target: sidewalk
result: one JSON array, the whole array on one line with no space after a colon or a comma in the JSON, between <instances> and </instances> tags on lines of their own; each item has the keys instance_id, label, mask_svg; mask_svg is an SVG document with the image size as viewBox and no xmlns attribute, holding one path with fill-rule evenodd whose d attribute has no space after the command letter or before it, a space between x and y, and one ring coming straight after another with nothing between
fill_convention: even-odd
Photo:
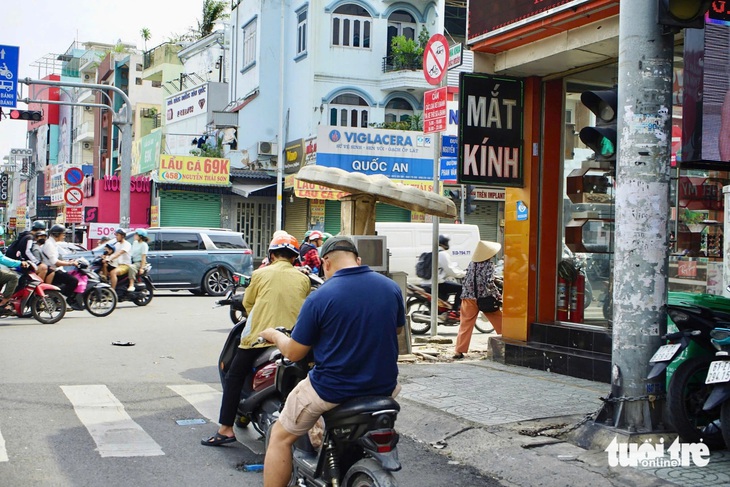
<instances>
[{"instance_id":1,"label":"sidewalk","mask_svg":"<svg viewBox=\"0 0 730 487\"><path fill-rule=\"evenodd\" d=\"M601 406L600 396L608 395L609 385L527 368L499 364L482 358L488 336L476 333L471 349L478 352L469 354L467 360L451 362L452 345L438 345L441 352L438 362L399 363L402 390L398 398L403 408L396 425L401 433L430 445L453 460L470 465L491 476L496 477L506 486L563 486L588 485L592 487L615 486L655 486L678 485L692 487L730 485L730 451L713 452L706 467L637 468L608 466L607 452L584 450L562 439L534 435L537 429L552 428L557 430L574 425ZM440 336L455 337L457 328L446 330L440 327Z\"/></svg>"}]
</instances>

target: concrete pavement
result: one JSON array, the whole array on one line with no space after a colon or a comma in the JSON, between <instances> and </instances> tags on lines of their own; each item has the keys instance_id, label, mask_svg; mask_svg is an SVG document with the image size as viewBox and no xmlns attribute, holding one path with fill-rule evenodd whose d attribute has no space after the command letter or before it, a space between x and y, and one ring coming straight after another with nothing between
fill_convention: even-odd
<instances>
[{"instance_id":1,"label":"concrete pavement","mask_svg":"<svg viewBox=\"0 0 730 487\"><path fill-rule=\"evenodd\" d=\"M456 461L475 467L485 474L497 478L506 486L562 486L589 485L593 487L612 486L657 486L676 485L696 487L730 485L730 451L714 451L707 466L652 468L609 466L607 452L585 450L571 443L569 433L557 438L535 434L541 431L549 434L567 430L599 409L601 402L599 397L608 395L610 385L527 368L500 364L485 358L489 336L476 331L466 360L452 361L453 344L414 344L414 352L427 351L416 360L405 358L400 365L400 380L403 387L398 399L403 407L396 426L401 433L425 443ZM458 327L439 327L439 337L455 338Z\"/></svg>"}]
</instances>

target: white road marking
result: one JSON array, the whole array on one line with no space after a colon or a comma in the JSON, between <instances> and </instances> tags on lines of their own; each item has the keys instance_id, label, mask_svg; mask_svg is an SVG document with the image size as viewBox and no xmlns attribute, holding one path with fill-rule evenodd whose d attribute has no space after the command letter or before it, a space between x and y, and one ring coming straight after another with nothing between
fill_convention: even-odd
<instances>
[{"instance_id":1,"label":"white road marking","mask_svg":"<svg viewBox=\"0 0 730 487\"><path fill-rule=\"evenodd\" d=\"M212 423L218 425L218 420L222 396L222 393L218 391L206 384L188 384L186 385L167 385L170 389L182 397L194 407L202 415ZM238 440L256 454L265 454L264 442L260 440L261 436L255 430L252 425L244 429L235 427L236 436ZM214 430L211 435L215 433Z\"/></svg>"},{"instance_id":2,"label":"white road marking","mask_svg":"<svg viewBox=\"0 0 730 487\"><path fill-rule=\"evenodd\" d=\"M1 431L0 433L0 462L8 462L9 460L6 449L4 437L3 437Z\"/></svg>"},{"instance_id":3,"label":"white road marking","mask_svg":"<svg viewBox=\"0 0 730 487\"><path fill-rule=\"evenodd\" d=\"M97 446L97 450L101 457L123 457L154 456L165 455L161 448L126 412L122 404L105 385L81 385L77 386L60 386L63 391L73 405L75 413L90 433Z\"/></svg>"}]
</instances>

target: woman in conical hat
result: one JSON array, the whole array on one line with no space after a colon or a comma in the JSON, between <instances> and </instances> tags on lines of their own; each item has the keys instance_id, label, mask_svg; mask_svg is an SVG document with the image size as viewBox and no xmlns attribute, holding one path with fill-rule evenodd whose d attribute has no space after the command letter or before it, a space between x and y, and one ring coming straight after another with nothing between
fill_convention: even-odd
<instances>
[{"instance_id":1,"label":"woman in conical hat","mask_svg":"<svg viewBox=\"0 0 730 487\"><path fill-rule=\"evenodd\" d=\"M460 314L460 324L453 359L462 359L468 350L474 327L480 311L487 317L498 334L502 333L501 293L495 282L495 266L492 259L501 249L501 244L483 240L478 242L472 256L472 260L466 270L466 274L462 281L462 288Z\"/></svg>"}]
</instances>

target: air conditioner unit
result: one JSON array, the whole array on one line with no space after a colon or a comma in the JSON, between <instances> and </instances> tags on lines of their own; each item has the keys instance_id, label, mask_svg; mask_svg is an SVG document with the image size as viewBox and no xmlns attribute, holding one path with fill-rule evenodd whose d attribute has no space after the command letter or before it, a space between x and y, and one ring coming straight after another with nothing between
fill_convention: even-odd
<instances>
[{"instance_id":1,"label":"air conditioner unit","mask_svg":"<svg viewBox=\"0 0 730 487\"><path fill-rule=\"evenodd\" d=\"M89 74L84 74L84 80L88 81L91 77L91 75Z\"/></svg>"},{"instance_id":2,"label":"air conditioner unit","mask_svg":"<svg viewBox=\"0 0 730 487\"><path fill-rule=\"evenodd\" d=\"M92 111L93 107L87 106L85 106L84 109L86 111L90 111L88 112Z\"/></svg>"},{"instance_id":3,"label":"air conditioner unit","mask_svg":"<svg viewBox=\"0 0 730 487\"><path fill-rule=\"evenodd\" d=\"M263 155L270 156L276 155L278 152L278 148L276 143L268 142L264 141L260 141L258 144L258 149L257 151L259 155Z\"/></svg>"},{"instance_id":4,"label":"air conditioner unit","mask_svg":"<svg viewBox=\"0 0 730 487\"><path fill-rule=\"evenodd\" d=\"M90 142L84 142L83 145L83 149L87 150L91 149L91 145L92 146Z\"/></svg>"}]
</instances>

